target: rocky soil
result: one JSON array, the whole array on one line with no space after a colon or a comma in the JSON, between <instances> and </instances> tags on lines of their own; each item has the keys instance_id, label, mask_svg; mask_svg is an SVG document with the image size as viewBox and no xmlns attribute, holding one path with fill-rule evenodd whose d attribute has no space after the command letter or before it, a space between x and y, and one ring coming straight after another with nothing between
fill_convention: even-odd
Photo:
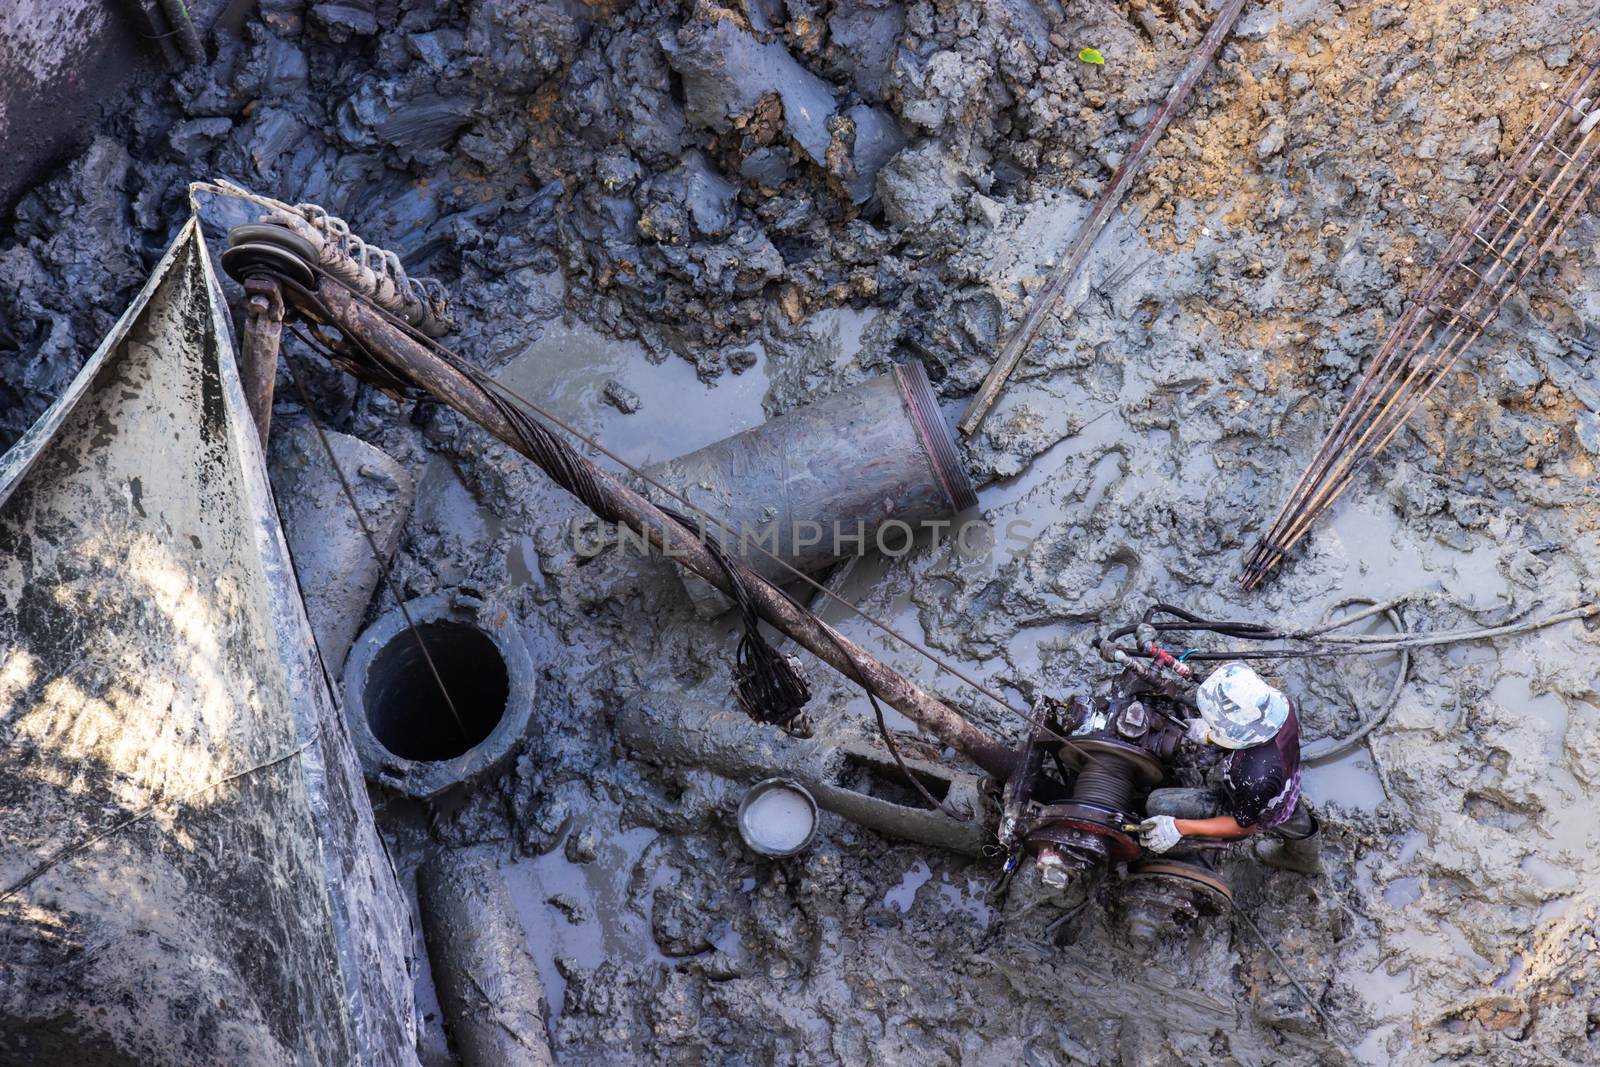
<instances>
[{"instance_id":1,"label":"rocky soil","mask_svg":"<svg viewBox=\"0 0 1600 1067\"><path fill-rule=\"evenodd\" d=\"M916 2L789 0L633 4L263 1L238 38L213 40L213 64L128 94L80 156L17 203L0 231L0 435L8 442L40 412L115 318L187 211L186 182L218 175L287 200L319 202L451 289L461 326L451 343L507 374L562 315L682 383L687 404L609 366L562 411L682 451L907 359L921 359L954 411L1209 21L1198 0ZM511 606L544 670L528 751L504 777L436 811L384 807L406 855L441 844L499 843L545 965L562 1063L1579 1064L1597 1059L1595 794L1600 731L1593 636L1576 624L1508 642L1425 652L1371 749L1307 776L1328 831L1324 877L1270 876L1242 855L1228 865L1239 900L1336 1025L1327 1034L1242 922L1218 921L1141 959L1097 906L1057 925L1020 886L1003 903L983 897L995 870L832 823L804 860L773 864L743 851L731 826L732 784L633 761L614 743L613 719L639 691L679 691L725 712L733 627L698 620L667 564L573 550L574 503L453 415L398 406L328 375L322 417L400 457L437 503L419 503L396 572L411 595L465 583ZM1089 637L1161 600L1212 615L1310 623L1346 597L1425 593L1404 615L1416 629L1488 624L1593 598L1600 552L1593 492L1600 445L1600 264L1587 218L1412 426L1264 594L1235 592L1237 558L1277 507L1402 302L1577 55L1591 5L1574 0L1267 1L1253 4L1098 251L1071 318L1052 323L966 455L986 520L1021 539L976 560L945 544L858 568L845 591L1024 705L1036 693L1073 693L1101 677ZM1284 670L1312 736L1345 732L1380 701L1395 666L1322 663ZM1021 721L884 641L882 653L1008 736ZM817 717L831 730L867 731L866 705L817 666ZM592 373L595 347L550 354L575 379ZM859 620L838 618L842 631L881 647ZM426 1054L444 1056L435 1018Z\"/></svg>"}]
</instances>

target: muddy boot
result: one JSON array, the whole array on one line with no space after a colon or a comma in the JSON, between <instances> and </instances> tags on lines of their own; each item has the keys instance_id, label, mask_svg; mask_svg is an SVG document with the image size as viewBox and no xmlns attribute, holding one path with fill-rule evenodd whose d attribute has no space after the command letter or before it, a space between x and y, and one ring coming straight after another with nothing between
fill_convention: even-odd
<instances>
[{"instance_id":1,"label":"muddy boot","mask_svg":"<svg viewBox=\"0 0 1600 1067\"><path fill-rule=\"evenodd\" d=\"M1321 858L1321 827L1317 822L1310 834L1302 837L1286 838L1275 834L1255 842L1254 851L1257 859L1266 866L1307 875L1320 874L1323 869Z\"/></svg>"}]
</instances>

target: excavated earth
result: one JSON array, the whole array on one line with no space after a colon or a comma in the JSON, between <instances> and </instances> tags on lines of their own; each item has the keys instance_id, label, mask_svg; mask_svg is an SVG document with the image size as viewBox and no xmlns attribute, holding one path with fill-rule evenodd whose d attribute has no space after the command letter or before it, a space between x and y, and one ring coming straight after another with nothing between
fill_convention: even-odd
<instances>
[{"instance_id":1,"label":"excavated earth","mask_svg":"<svg viewBox=\"0 0 1600 1067\"><path fill-rule=\"evenodd\" d=\"M206 68L140 84L116 100L82 153L15 203L0 234L0 426L8 442L44 407L114 319L186 212L186 182L218 175L287 200L319 202L453 291L459 348L635 460L667 459L908 359L922 360L953 416L1211 17L1198 0L756 0L710 3L263 1ZM737 788L707 773L638 762L615 741L614 719L642 692L680 692L725 716L734 626L697 617L667 563L573 547L578 505L449 412L393 403L329 373L318 376L322 417L399 457L420 487L395 574L409 596L464 584L514 611L540 668L539 703L524 752L500 778L426 810L376 797L406 871L426 849L481 842L498 850L543 970L560 1063L1577 1064L1600 1060L1596 790L1600 724L1593 635L1578 622L1517 639L1419 652L1392 716L1357 755L1309 771L1306 788L1327 824L1324 876L1269 873L1242 854L1227 864L1239 902L1334 1025L1326 1031L1242 920L1218 920L1137 956L1097 905L1061 923L1019 883L1004 901L985 897L995 867L887 839L833 820L803 859L774 863L745 852L731 826ZM1599 225L1589 217L1266 592L1236 592L1237 560L1294 481L1405 297L1576 60L1591 6L1579 0L1269 0L1252 4L1067 302L1077 314L1051 322L984 429L963 449L996 550L966 554L947 542L855 568L842 590L1022 705L1038 694L1077 692L1104 676L1090 638L1161 600L1205 614L1309 624L1347 598L1419 593L1403 615L1418 630L1484 625L1594 599L1600 552L1592 494L1600 446ZM1396 663L1313 662L1284 669L1312 737L1346 732L1382 700ZM1010 738L1021 721L837 610L839 627ZM850 687L813 664L822 728L867 734L871 712ZM423 980L424 1061L448 1062L436 1004Z\"/></svg>"}]
</instances>

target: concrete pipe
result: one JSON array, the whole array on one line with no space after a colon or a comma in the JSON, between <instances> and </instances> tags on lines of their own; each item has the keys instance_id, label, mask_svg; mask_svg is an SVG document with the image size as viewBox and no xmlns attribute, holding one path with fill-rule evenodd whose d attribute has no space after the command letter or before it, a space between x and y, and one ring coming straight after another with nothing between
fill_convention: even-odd
<instances>
[{"instance_id":1,"label":"concrete pipe","mask_svg":"<svg viewBox=\"0 0 1600 1067\"><path fill-rule=\"evenodd\" d=\"M358 438L330 431L326 435L338 467L336 471L310 423L281 427L271 440L269 472L274 495L308 618L323 660L329 672L339 672L383 574L339 481L339 473L346 478L386 563L393 555L414 502L412 478L396 460Z\"/></svg>"},{"instance_id":2,"label":"concrete pipe","mask_svg":"<svg viewBox=\"0 0 1600 1067\"><path fill-rule=\"evenodd\" d=\"M629 700L618 717L617 729L624 746L645 761L707 771L744 783L780 776L796 780L809 792L819 807L879 833L968 855L978 856L992 840L990 808L977 775L907 756L906 765L935 799L970 818L958 819L928 807L886 751L874 742L819 740L801 744L738 713L729 713L669 695L650 693Z\"/></svg>"},{"instance_id":3,"label":"concrete pipe","mask_svg":"<svg viewBox=\"0 0 1600 1067\"><path fill-rule=\"evenodd\" d=\"M505 610L460 591L445 591L411 601L406 606L417 628L415 634L398 608L381 617L359 637L346 662L343 680L345 713L367 779L403 794L427 800L503 765L527 730L535 694L535 677L530 655ZM439 675L438 682L421 650L424 643ZM455 708L455 716L439 691L441 680Z\"/></svg>"},{"instance_id":4,"label":"concrete pipe","mask_svg":"<svg viewBox=\"0 0 1600 1067\"><path fill-rule=\"evenodd\" d=\"M455 1047L465 1067L550 1067L554 1062L549 1048L542 981L506 884L488 857L445 852L426 861L418 871L418 904L434 982Z\"/></svg>"},{"instance_id":5,"label":"concrete pipe","mask_svg":"<svg viewBox=\"0 0 1600 1067\"><path fill-rule=\"evenodd\" d=\"M755 546L759 546L806 574L848 555L906 550L922 521L949 517L976 504L975 494L922 366L912 362L773 419L757 427L649 469L649 475L727 525L721 537L725 548L758 574L783 585L794 577ZM684 571L686 588L703 614L714 615L725 609L729 602L706 581ZM682 513L682 504L653 489L655 501Z\"/></svg>"}]
</instances>

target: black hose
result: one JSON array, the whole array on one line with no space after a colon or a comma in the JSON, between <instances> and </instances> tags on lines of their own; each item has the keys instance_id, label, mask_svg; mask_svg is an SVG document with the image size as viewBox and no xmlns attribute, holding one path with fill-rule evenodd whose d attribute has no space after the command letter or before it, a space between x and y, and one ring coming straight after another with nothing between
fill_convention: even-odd
<instances>
[{"instance_id":1,"label":"black hose","mask_svg":"<svg viewBox=\"0 0 1600 1067\"><path fill-rule=\"evenodd\" d=\"M1208 619L1171 604L1156 603L1143 613L1140 623L1122 626L1110 632L1104 640L1129 656L1149 659L1155 656L1147 647L1125 647L1116 643L1146 627L1158 634L1203 632L1250 641L1266 641L1290 639L1293 634L1267 625L1246 620L1222 620ZM1240 649L1217 652L1188 651L1182 658L1186 661L1215 662L1233 660L1257 660L1297 658L1312 655L1344 654L1328 650L1323 644L1312 643L1309 647L1297 649ZM1170 616L1179 621L1156 621L1158 616Z\"/></svg>"}]
</instances>

